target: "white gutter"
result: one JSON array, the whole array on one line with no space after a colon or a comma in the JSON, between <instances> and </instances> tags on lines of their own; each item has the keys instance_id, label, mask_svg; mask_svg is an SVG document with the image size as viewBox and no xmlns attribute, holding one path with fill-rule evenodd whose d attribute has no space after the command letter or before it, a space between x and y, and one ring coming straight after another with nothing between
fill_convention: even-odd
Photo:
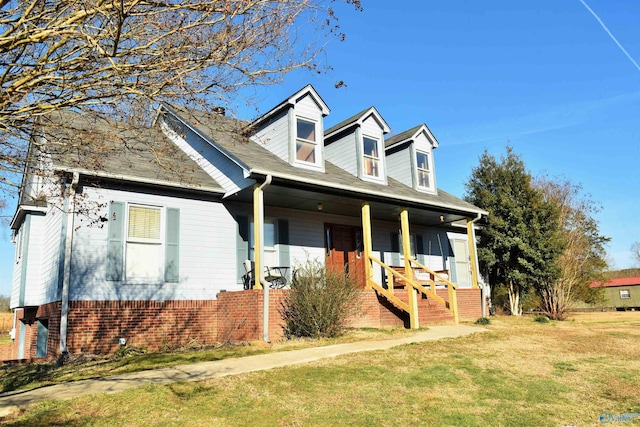
<instances>
[{"instance_id":1,"label":"white gutter","mask_svg":"<svg viewBox=\"0 0 640 427\"><path fill-rule=\"evenodd\" d=\"M69 300L70 274L71 264L72 244L74 223L75 209L75 200L76 190L79 180L79 172L74 172L71 184L69 188L69 194L65 200L66 224L66 228L64 256L64 264L63 279L61 295L61 308L60 331L60 353L63 357L67 352L67 339Z\"/></svg>"},{"instance_id":2,"label":"white gutter","mask_svg":"<svg viewBox=\"0 0 640 427\"><path fill-rule=\"evenodd\" d=\"M344 191L352 193L356 193L373 196L380 198L381 194L373 190L361 189L349 186L306 178L289 174L275 173L268 171L256 169L252 169L251 172L260 175L272 175L278 178L284 179L296 182L314 185L326 188L330 188ZM459 212L474 213L477 215L487 215L489 212L479 209L466 209L448 204L429 200L410 197L395 196L391 194L384 194L384 198L405 202L410 202L429 207L438 207Z\"/></svg>"},{"instance_id":3,"label":"white gutter","mask_svg":"<svg viewBox=\"0 0 640 427\"><path fill-rule=\"evenodd\" d=\"M19 205L10 223L10 229L14 230L18 228L18 224L21 224L23 218L27 212L36 212L47 213L47 207L24 205Z\"/></svg>"},{"instance_id":4,"label":"white gutter","mask_svg":"<svg viewBox=\"0 0 640 427\"><path fill-rule=\"evenodd\" d=\"M56 167L54 170L61 172L71 172L93 177L118 180L125 181L129 181L142 184L149 184L174 188L200 191L223 194L225 190L194 184L169 182L168 181L150 178L143 178L130 175L116 174L80 168L74 168Z\"/></svg>"},{"instance_id":5,"label":"white gutter","mask_svg":"<svg viewBox=\"0 0 640 427\"><path fill-rule=\"evenodd\" d=\"M270 342L269 335L269 284L264 277L264 269L261 262L264 260L264 212L263 189L272 183L272 176L269 174L265 177L265 181L258 187L260 202L258 208L259 218L254 218L254 224L259 224L259 247L255 249L259 252L258 256L260 261L259 265L256 265L256 269L254 272L254 276L259 279L259 283L262 285L263 291L263 340L268 343Z\"/></svg>"}]
</instances>

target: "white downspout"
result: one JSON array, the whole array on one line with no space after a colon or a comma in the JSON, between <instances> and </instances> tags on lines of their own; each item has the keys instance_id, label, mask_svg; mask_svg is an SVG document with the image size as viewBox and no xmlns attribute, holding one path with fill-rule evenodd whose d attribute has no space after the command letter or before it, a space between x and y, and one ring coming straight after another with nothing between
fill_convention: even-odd
<instances>
[{"instance_id":1,"label":"white downspout","mask_svg":"<svg viewBox=\"0 0 640 427\"><path fill-rule=\"evenodd\" d=\"M255 249L259 263L256 263L255 268L254 275L258 278L263 290L263 340L268 343L270 342L269 335L269 319L270 315L269 306L269 284L264 277L264 269L262 263L264 259L264 204L263 191L272 181L272 175L266 175L265 181L257 188L259 202L257 208L258 218L254 218L254 224L259 226L256 234L254 231L254 235L259 234L258 243L257 247Z\"/></svg>"},{"instance_id":2,"label":"white downspout","mask_svg":"<svg viewBox=\"0 0 640 427\"><path fill-rule=\"evenodd\" d=\"M474 252L475 264L477 271L476 273L478 277L482 277L480 275L477 251L477 245L475 231L474 223L481 219L482 214L478 213L476 217L471 222L471 230L472 236L471 236L474 248ZM480 287L481 291L481 303L482 317L487 317L487 313L485 301L486 300L487 292L486 285L483 280Z\"/></svg>"},{"instance_id":3,"label":"white downspout","mask_svg":"<svg viewBox=\"0 0 640 427\"><path fill-rule=\"evenodd\" d=\"M66 205L66 231L65 240L63 280L61 296L61 309L60 332L60 353L63 357L67 352L67 334L68 322L69 300L70 275L73 232L74 223L75 201L76 190L79 180L79 172L74 172L71 184L69 188L69 194L65 201Z\"/></svg>"}]
</instances>

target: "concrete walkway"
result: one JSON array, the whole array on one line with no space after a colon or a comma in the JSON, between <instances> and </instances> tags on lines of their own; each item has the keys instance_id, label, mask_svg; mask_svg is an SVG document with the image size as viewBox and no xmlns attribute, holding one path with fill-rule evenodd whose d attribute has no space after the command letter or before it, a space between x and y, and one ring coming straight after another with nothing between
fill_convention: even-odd
<instances>
[{"instance_id":1,"label":"concrete walkway","mask_svg":"<svg viewBox=\"0 0 640 427\"><path fill-rule=\"evenodd\" d=\"M50 399L70 399L88 394L111 393L148 384L166 384L175 382L196 381L306 363L350 353L384 350L401 345L469 335L487 329L466 325L445 325L441 326L430 326L428 330L421 331L398 338L375 341L364 341L279 352L184 365L132 373L98 379L84 380L39 388L34 390L11 392L0 394L0 416L4 416L16 408Z\"/></svg>"}]
</instances>

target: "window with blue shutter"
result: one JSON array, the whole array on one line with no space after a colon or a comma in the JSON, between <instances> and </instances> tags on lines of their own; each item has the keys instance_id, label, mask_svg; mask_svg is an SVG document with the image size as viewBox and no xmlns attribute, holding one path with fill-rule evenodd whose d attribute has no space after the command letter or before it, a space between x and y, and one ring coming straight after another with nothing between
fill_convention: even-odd
<instances>
[{"instance_id":1,"label":"window with blue shutter","mask_svg":"<svg viewBox=\"0 0 640 427\"><path fill-rule=\"evenodd\" d=\"M162 207L138 205L134 204L128 205L122 202L111 202L109 209L108 228L108 241L106 265L106 279L112 281L121 281L141 283L179 282L179 246L180 224L180 210L175 208L162 209ZM161 228L164 216L164 228Z\"/></svg>"}]
</instances>

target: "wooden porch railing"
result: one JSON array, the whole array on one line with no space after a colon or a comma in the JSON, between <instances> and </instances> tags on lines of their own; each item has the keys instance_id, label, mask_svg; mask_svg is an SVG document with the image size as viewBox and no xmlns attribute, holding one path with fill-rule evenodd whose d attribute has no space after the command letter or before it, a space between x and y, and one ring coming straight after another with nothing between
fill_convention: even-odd
<instances>
[{"instance_id":1,"label":"wooden porch railing","mask_svg":"<svg viewBox=\"0 0 640 427\"><path fill-rule=\"evenodd\" d=\"M429 282L429 288L424 287L421 283L396 270L373 256L369 256L365 261L369 261L379 265L385 270L387 279L387 288L385 288L371 277L367 277L367 285L381 294L397 307L407 312L411 316L416 316L419 314L414 312L411 306L394 295L394 281L396 278L404 282L409 291L415 290L430 298L449 310L453 316L456 325L459 321L456 292L457 285L442 275L428 268L414 259L410 259L411 264L430 274L432 278ZM435 288L435 279L438 278L448 289L449 302L437 295Z\"/></svg>"},{"instance_id":2,"label":"wooden porch railing","mask_svg":"<svg viewBox=\"0 0 640 427\"><path fill-rule=\"evenodd\" d=\"M453 316L455 323L459 322L456 292L457 286L448 279L423 265L416 260L409 258L405 259L405 268L411 272L414 264L433 276L428 290L413 278L413 274L409 273L409 275L400 273L372 255L371 223L370 204L366 201L362 201L362 213L363 241L366 283L367 287L374 289L380 294L384 296L394 305L409 314L411 327L415 328L419 327L417 303L415 291L419 292L447 308ZM406 254L410 253L409 236L409 222L407 209L402 209L400 215L403 244L402 253ZM398 277L405 282L405 286L408 291L409 302L405 303L393 294L394 277ZM388 288L384 288L381 284L376 283L373 278L373 263L380 265L386 272ZM436 294L435 285L435 278L440 279L448 289L448 302Z\"/></svg>"}]
</instances>

